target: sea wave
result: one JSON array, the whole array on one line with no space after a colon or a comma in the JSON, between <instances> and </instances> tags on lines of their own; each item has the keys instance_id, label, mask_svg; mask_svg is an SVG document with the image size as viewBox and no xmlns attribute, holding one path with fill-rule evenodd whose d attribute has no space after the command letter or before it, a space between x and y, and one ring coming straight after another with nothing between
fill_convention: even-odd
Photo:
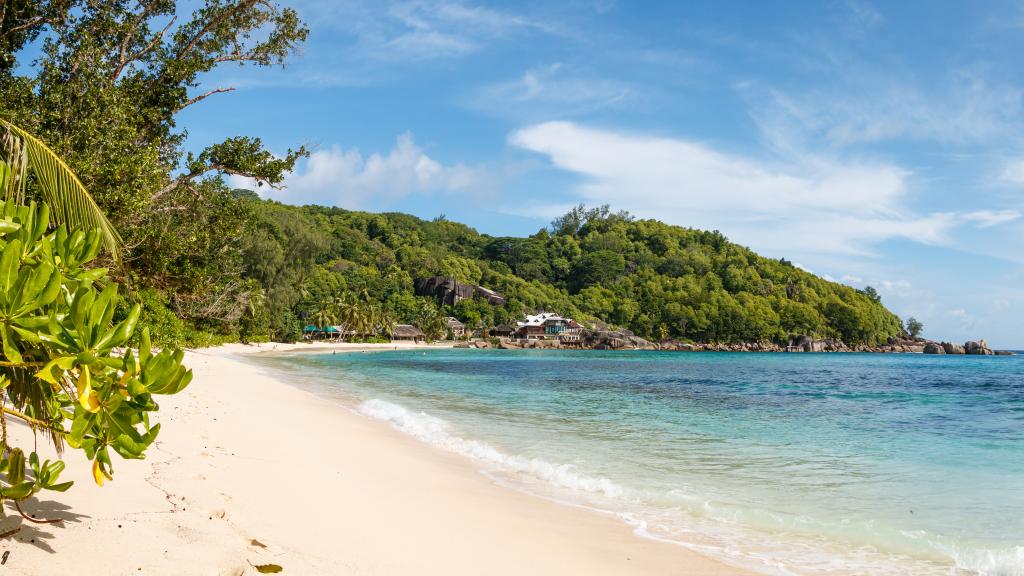
<instances>
[{"instance_id":1,"label":"sea wave","mask_svg":"<svg viewBox=\"0 0 1024 576\"><path fill-rule=\"evenodd\" d=\"M388 422L400 430L422 441L455 453L499 466L506 469L566 488L604 496L610 498L622 498L627 494L625 489L606 478L590 476L579 472L573 465L552 463L542 459L505 454L485 442L463 438L451 433L451 426L448 422L424 412L411 411L400 405L378 399L371 399L359 404L358 411L376 419Z\"/></svg>"},{"instance_id":2,"label":"sea wave","mask_svg":"<svg viewBox=\"0 0 1024 576\"><path fill-rule=\"evenodd\" d=\"M708 508L710 503L688 492L674 490L668 493L675 504L666 508L652 508L644 504L644 494L618 484L607 478L586 474L573 465L505 453L486 442L460 437L449 422L435 416L380 399L369 399L358 405L357 412L385 422L423 442L492 466L502 472L516 474L591 498L582 500L570 498L564 501L614 514L631 526L637 535L678 545L719 558L733 564L769 574L792 576L803 574L902 576L907 574L934 575L1024 576L1024 547L996 550L962 548L942 544L922 533L904 536L949 559L954 566L919 562L882 553L871 545L853 549L827 551L830 547L823 537L813 542L803 539L781 538L742 528L733 517Z\"/></svg>"}]
</instances>

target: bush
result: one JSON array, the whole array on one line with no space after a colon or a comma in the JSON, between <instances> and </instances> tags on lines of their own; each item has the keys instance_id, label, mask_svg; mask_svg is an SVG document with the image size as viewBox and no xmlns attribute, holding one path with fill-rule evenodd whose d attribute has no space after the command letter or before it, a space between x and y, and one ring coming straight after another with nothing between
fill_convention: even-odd
<instances>
[{"instance_id":1,"label":"bush","mask_svg":"<svg viewBox=\"0 0 1024 576\"><path fill-rule=\"evenodd\" d=\"M119 323L112 322L119 302L118 284L107 279L106 269L88 267L101 248L102 237L98 230L68 232L64 225L49 233L47 207L20 206L8 201L0 212L0 310L3 359L0 363L0 420L3 444L9 447L0 463L0 500L20 501L42 490L65 491L72 483L57 481L65 463L41 461L34 451L27 458L22 450L8 445L6 418L14 417L47 434L58 449L66 442L71 448L83 450L92 462L92 472L97 485L112 477L111 449L123 458L140 458L157 436L161 426L150 422L149 413L158 410L154 395L175 393L187 386L193 374L182 365L183 352L169 347L153 355L148 330L144 329L138 339L138 357L130 347L115 355L113 350L131 345L143 306L132 305ZM157 318L157 326L166 319Z\"/></svg>"},{"instance_id":2,"label":"bush","mask_svg":"<svg viewBox=\"0 0 1024 576\"><path fill-rule=\"evenodd\" d=\"M162 347L193 348L200 348L219 345L238 340L237 334L216 334L196 328L176 316L169 306L167 298L155 289L148 288L129 294L128 299L141 307L141 327L149 330L154 345Z\"/></svg>"}]
</instances>

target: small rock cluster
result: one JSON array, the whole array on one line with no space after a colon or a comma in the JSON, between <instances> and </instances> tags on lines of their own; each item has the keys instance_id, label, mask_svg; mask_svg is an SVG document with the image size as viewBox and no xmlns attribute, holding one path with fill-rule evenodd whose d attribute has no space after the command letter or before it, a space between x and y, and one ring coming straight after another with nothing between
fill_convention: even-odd
<instances>
[{"instance_id":1,"label":"small rock cluster","mask_svg":"<svg viewBox=\"0 0 1024 576\"><path fill-rule=\"evenodd\" d=\"M993 351L984 340L967 342L963 345L947 342L936 342L923 339L891 338L884 344L876 346L860 345L850 346L838 339L814 339L807 336L794 336L785 346L773 342L725 343L696 343L673 340L652 343L627 330L600 329L584 331L579 347L602 350L653 350L703 352L828 352L911 353L977 355L1013 355L1013 351ZM556 340L532 340L527 342L514 342L502 341L500 348L561 348L566 347Z\"/></svg>"}]
</instances>

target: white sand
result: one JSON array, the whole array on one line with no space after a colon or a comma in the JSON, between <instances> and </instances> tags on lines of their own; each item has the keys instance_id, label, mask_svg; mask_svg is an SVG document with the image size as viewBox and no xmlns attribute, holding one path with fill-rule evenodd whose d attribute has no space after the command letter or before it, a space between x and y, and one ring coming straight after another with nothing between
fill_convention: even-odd
<instances>
[{"instance_id":1,"label":"white sand","mask_svg":"<svg viewBox=\"0 0 1024 576\"><path fill-rule=\"evenodd\" d=\"M185 393L161 399L162 434L144 461L115 460L115 479L101 489L92 482L89 466L80 451L67 452L68 469L63 477L77 483L65 494L44 493L23 508L43 518L64 518L63 524L36 525L10 515L0 523L4 530L21 525L21 532L0 542L1 574L119 575L136 574L199 575L257 574L250 564L277 563L290 575L650 574L727 575L746 573L680 547L637 537L623 523L604 515L543 500L499 486L475 470L471 462L421 444L387 426L278 381L237 357L258 349L236 345L190 352L185 359L197 376ZM13 433L31 443L27 429L13 426Z\"/></svg>"}]
</instances>

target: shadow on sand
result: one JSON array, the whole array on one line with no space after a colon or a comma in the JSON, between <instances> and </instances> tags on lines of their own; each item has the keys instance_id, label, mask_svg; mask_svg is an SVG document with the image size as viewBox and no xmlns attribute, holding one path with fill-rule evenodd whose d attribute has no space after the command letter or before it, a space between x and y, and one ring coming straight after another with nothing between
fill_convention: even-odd
<instances>
[{"instance_id":1,"label":"shadow on sand","mask_svg":"<svg viewBox=\"0 0 1024 576\"><path fill-rule=\"evenodd\" d=\"M30 498L20 503L21 509L27 516L40 521L47 521L60 520L56 522L37 523L23 517L13 510L9 509L5 510L6 517L0 520L0 534L11 534L0 540L0 548L6 548L5 544L12 542L28 544L51 553L55 552L48 541L53 539L55 531L62 529L66 523L76 523L89 516L72 512L69 506L53 500L39 500L35 498Z\"/></svg>"}]
</instances>

